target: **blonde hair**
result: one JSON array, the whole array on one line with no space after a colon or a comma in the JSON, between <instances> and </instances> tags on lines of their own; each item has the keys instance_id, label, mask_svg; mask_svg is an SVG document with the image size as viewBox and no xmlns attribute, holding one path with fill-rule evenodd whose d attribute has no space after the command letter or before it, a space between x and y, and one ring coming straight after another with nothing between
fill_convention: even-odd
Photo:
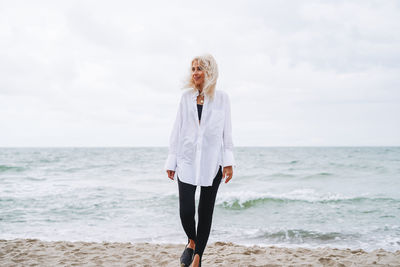
<instances>
[{"instance_id":1,"label":"blonde hair","mask_svg":"<svg viewBox=\"0 0 400 267\"><path fill-rule=\"evenodd\" d=\"M187 75L185 83L183 88L192 88L195 92L197 89L193 81L192 75L192 71L191 69L194 62L197 61L202 68L204 72L205 76L203 88L203 92L212 99L214 98L214 94L218 76L218 68L215 58L210 54L202 54L204 55L194 57L191 61L191 65L189 69L189 75Z\"/></svg>"}]
</instances>

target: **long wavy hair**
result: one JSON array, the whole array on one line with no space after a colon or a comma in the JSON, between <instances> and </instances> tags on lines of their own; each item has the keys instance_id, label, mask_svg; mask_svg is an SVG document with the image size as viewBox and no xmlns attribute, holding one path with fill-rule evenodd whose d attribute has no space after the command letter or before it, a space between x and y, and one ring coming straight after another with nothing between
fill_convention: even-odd
<instances>
[{"instance_id":1,"label":"long wavy hair","mask_svg":"<svg viewBox=\"0 0 400 267\"><path fill-rule=\"evenodd\" d=\"M182 88L192 88L195 92L197 89L193 80L192 75L192 66L195 61L201 66L205 74L204 82L202 91L213 100L214 96L218 75L218 68L215 58L210 54L202 54L204 55L197 56L192 59L188 74L185 80L184 87Z\"/></svg>"}]
</instances>

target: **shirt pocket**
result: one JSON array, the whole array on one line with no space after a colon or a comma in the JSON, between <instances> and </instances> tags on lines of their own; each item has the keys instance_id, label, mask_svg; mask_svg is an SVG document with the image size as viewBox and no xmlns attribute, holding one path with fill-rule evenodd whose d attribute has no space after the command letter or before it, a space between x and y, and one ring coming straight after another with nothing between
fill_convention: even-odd
<instances>
[{"instance_id":1,"label":"shirt pocket","mask_svg":"<svg viewBox=\"0 0 400 267\"><path fill-rule=\"evenodd\" d=\"M207 133L212 136L222 136L224 123L224 117L225 115L223 110L219 110L217 109L211 111L210 118L207 129Z\"/></svg>"}]
</instances>

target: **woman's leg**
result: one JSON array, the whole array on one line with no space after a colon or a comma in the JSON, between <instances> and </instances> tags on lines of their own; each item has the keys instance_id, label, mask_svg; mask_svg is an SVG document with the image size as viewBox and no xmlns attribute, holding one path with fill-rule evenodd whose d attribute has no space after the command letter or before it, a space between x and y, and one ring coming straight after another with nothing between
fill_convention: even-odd
<instances>
[{"instance_id":1,"label":"woman's leg","mask_svg":"<svg viewBox=\"0 0 400 267\"><path fill-rule=\"evenodd\" d=\"M196 186L189 184L180 181L178 176L177 176L179 192L179 205L181 222L185 232L188 238L188 244L190 238L196 243L195 215L195 196Z\"/></svg>"},{"instance_id":2,"label":"woman's leg","mask_svg":"<svg viewBox=\"0 0 400 267\"><path fill-rule=\"evenodd\" d=\"M217 193L222 177L222 166L220 168L215 178L214 178L212 186L206 187L201 186L200 201L199 199L198 214L197 241L194 254L199 254L201 260L202 255L205 249L209 236L211 228L214 206Z\"/></svg>"}]
</instances>

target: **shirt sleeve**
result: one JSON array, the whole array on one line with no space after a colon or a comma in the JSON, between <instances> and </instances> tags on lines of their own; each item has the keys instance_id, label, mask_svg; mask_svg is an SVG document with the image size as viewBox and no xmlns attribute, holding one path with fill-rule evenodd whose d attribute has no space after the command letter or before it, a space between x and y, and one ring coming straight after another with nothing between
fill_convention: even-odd
<instances>
[{"instance_id":1,"label":"shirt sleeve","mask_svg":"<svg viewBox=\"0 0 400 267\"><path fill-rule=\"evenodd\" d=\"M233 153L233 147L234 145L232 139L232 129L231 116L230 99L228 95L226 93L225 98L225 119L223 133L223 167L230 166L236 167L236 165Z\"/></svg>"},{"instance_id":2,"label":"shirt sleeve","mask_svg":"<svg viewBox=\"0 0 400 267\"><path fill-rule=\"evenodd\" d=\"M169 148L167 160L166 160L164 168L166 170L170 170L174 171L176 170L177 162L177 154L178 144L181 126L182 124L182 114L183 96L182 96L179 104L178 109L175 120L169 140Z\"/></svg>"}]
</instances>

